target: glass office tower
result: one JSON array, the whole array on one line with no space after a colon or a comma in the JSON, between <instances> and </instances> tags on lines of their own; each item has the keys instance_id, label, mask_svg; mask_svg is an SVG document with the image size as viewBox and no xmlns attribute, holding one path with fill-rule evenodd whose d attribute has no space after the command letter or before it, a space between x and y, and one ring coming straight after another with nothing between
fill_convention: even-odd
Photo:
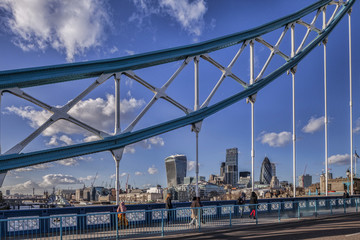
<instances>
[{"instance_id":1,"label":"glass office tower","mask_svg":"<svg viewBox=\"0 0 360 240\"><path fill-rule=\"evenodd\" d=\"M184 178L186 177L187 165L187 159L185 155L174 155L170 156L165 159L165 163L167 179L167 187L170 187L185 183L184 182Z\"/></svg>"}]
</instances>

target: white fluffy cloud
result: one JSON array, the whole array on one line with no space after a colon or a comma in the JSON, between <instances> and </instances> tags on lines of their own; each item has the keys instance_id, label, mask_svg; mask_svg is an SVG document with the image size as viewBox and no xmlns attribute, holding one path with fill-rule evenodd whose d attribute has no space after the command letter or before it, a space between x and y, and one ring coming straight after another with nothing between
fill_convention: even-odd
<instances>
[{"instance_id":1,"label":"white fluffy cloud","mask_svg":"<svg viewBox=\"0 0 360 240\"><path fill-rule=\"evenodd\" d=\"M187 170L190 171L194 170L196 166L196 165L195 161L188 161L187 164Z\"/></svg>"},{"instance_id":2,"label":"white fluffy cloud","mask_svg":"<svg viewBox=\"0 0 360 240\"><path fill-rule=\"evenodd\" d=\"M158 173L158 169L153 165L151 165L153 166L148 168L148 173L151 175L157 174Z\"/></svg>"},{"instance_id":3,"label":"white fluffy cloud","mask_svg":"<svg viewBox=\"0 0 360 240\"><path fill-rule=\"evenodd\" d=\"M131 21L137 21L139 25L143 25L144 19L148 18L152 15L168 16L175 20L184 30L191 34L195 36L200 36L202 32L205 25L204 20L204 16L207 11L207 7L204 0L197 0L193 1L189 0L158 0L157 2L141 0L132 0L137 9L137 12L133 13L129 19Z\"/></svg>"},{"instance_id":4,"label":"white fluffy cloud","mask_svg":"<svg viewBox=\"0 0 360 240\"><path fill-rule=\"evenodd\" d=\"M284 146L290 142L291 140L291 134L290 132L282 131L284 132L277 133L273 132L271 133L267 133L263 132L260 137L260 139L263 144L267 144L272 147L280 147Z\"/></svg>"},{"instance_id":5,"label":"white fluffy cloud","mask_svg":"<svg viewBox=\"0 0 360 240\"><path fill-rule=\"evenodd\" d=\"M328 158L328 160L329 164L346 165L350 165L350 155L348 154L336 154L338 155L333 155Z\"/></svg>"},{"instance_id":6,"label":"white fluffy cloud","mask_svg":"<svg viewBox=\"0 0 360 240\"><path fill-rule=\"evenodd\" d=\"M52 163L43 163L45 164L40 164L27 167L23 168L21 168L13 170L11 171L18 172L25 172L37 170L41 170L50 168L54 166Z\"/></svg>"},{"instance_id":7,"label":"white fluffy cloud","mask_svg":"<svg viewBox=\"0 0 360 240\"><path fill-rule=\"evenodd\" d=\"M310 119L307 125L303 127L302 131L306 133L313 133L317 131L321 130L322 126L324 126L324 116L318 118L312 117Z\"/></svg>"},{"instance_id":8,"label":"white fluffy cloud","mask_svg":"<svg viewBox=\"0 0 360 240\"><path fill-rule=\"evenodd\" d=\"M356 121L356 124L354 130L353 128L353 133L359 133L360 131L360 119L359 117Z\"/></svg>"},{"instance_id":9,"label":"white fluffy cloud","mask_svg":"<svg viewBox=\"0 0 360 240\"><path fill-rule=\"evenodd\" d=\"M32 191L33 188L37 189L38 187L39 189L39 185L36 183L30 180L28 181L26 181L26 182L11 186L9 188L13 190L21 192L26 191Z\"/></svg>"},{"instance_id":10,"label":"white fluffy cloud","mask_svg":"<svg viewBox=\"0 0 360 240\"><path fill-rule=\"evenodd\" d=\"M146 139L141 142L144 147L148 149L151 149L153 145L164 146L164 141L161 137L157 136L153 137L148 139Z\"/></svg>"},{"instance_id":11,"label":"white fluffy cloud","mask_svg":"<svg viewBox=\"0 0 360 240\"><path fill-rule=\"evenodd\" d=\"M144 174L142 172L136 171L135 174L137 176L142 176Z\"/></svg>"},{"instance_id":12,"label":"white fluffy cloud","mask_svg":"<svg viewBox=\"0 0 360 240\"><path fill-rule=\"evenodd\" d=\"M135 51L131 50L125 50L125 53L128 55L134 55L135 53Z\"/></svg>"},{"instance_id":13,"label":"white fluffy cloud","mask_svg":"<svg viewBox=\"0 0 360 240\"><path fill-rule=\"evenodd\" d=\"M163 8L165 12L173 18L180 24L183 29L196 36L200 36L202 32L204 25L204 16L207 10L207 8L204 0L197 0L193 1L185 0L181 1L177 0L160 0L159 2L161 7Z\"/></svg>"},{"instance_id":14,"label":"white fluffy cloud","mask_svg":"<svg viewBox=\"0 0 360 240\"><path fill-rule=\"evenodd\" d=\"M69 159L60 160L55 163L57 163L64 166L73 166L78 165L78 161L77 160L73 158L69 158Z\"/></svg>"},{"instance_id":15,"label":"white fluffy cloud","mask_svg":"<svg viewBox=\"0 0 360 240\"><path fill-rule=\"evenodd\" d=\"M13 43L25 51L34 50L44 50L49 47L61 52L65 52L67 61L74 61L75 55L83 54L87 50L101 45L106 27L110 25L109 17L107 11L105 2L97 0L78 0L74 1L68 0L49 0L45 1L41 0L19 0L15 1L9 0L3 0L0 5L8 14L5 20L8 27L14 34Z\"/></svg>"},{"instance_id":16,"label":"white fluffy cloud","mask_svg":"<svg viewBox=\"0 0 360 240\"><path fill-rule=\"evenodd\" d=\"M115 102L114 95L107 94L106 99L100 98L92 99L92 98L82 101L75 105L68 113L75 118L80 120L91 126L104 131L111 131L114 125L114 106ZM32 106L20 107L11 106L6 108L9 113L13 113L25 119L29 120L29 125L34 128L37 128L43 124L51 115L51 113L45 110L35 110ZM51 136L52 138L48 144L49 145L58 145L57 138L53 136L60 133L71 135L69 134L89 134L87 131L73 124L63 120L59 120L45 130L42 134L45 136ZM135 110L141 107L145 104L145 101L141 99L130 98L128 99L122 99L120 105L122 116L124 120L130 120L132 117ZM63 135L58 139L67 144L72 143L72 139L65 135ZM94 139L94 137L87 137L84 141L89 141Z\"/></svg>"},{"instance_id":17,"label":"white fluffy cloud","mask_svg":"<svg viewBox=\"0 0 360 240\"><path fill-rule=\"evenodd\" d=\"M59 185L65 185L78 184L82 184L82 181L70 175L56 174L49 174L44 176L43 177L43 181L38 185L41 187L51 187Z\"/></svg>"}]
</instances>

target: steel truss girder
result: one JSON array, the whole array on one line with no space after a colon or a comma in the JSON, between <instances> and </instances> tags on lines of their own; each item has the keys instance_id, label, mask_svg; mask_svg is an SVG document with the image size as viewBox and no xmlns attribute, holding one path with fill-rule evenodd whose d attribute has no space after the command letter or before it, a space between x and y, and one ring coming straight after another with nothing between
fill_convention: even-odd
<instances>
[{"instance_id":1,"label":"steel truss girder","mask_svg":"<svg viewBox=\"0 0 360 240\"><path fill-rule=\"evenodd\" d=\"M134 70L162 64L185 59L190 56L195 56L204 54L224 48L235 45L249 39L253 39L277 29L295 21L318 9L323 6L332 2L331 0L321 0L293 14L268 23L256 28L195 44L153 52L118 58L85 62L81 63L73 63L57 65L45 67L41 67L4 71L0 72L0 89L17 87L21 88L68 81L87 78L97 77L104 73L122 72L130 70ZM345 4L352 4L356 0L351 0Z\"/></svg>"},{"instance_id":2,"label":"steel truss girder","mask_svg":"<svg viewBox=\"0 0 360 240\"><path fill-rule=\"evenodd\" d=\"M129 70L114 73L112 72L105 74L110 77L114 75L124 74L145 86L155 94L153 98L133 122L129 126L124 132L115 136L109 136L99 141L74 145L29 153L20 154L11 154L0 156L0 171L5 171L21 167L77 156L109 150L123 148L127 145L191 124L195 124L200 122L205 118L223 109L240 100L255 94L261 89L288 70L293 68L318 44L324 40L344 15L351 7L356 0L349 0L334 18L318 36L309 44L291 58L282 53L283 57L289 61L264 78L259 79L249 86L240 79L236 79L235 75L231 76L231 66L236 60L243 49L243 46L238 52L230 64L227 69L208 56L207 52L218 50L224 47L233 45L236 38L247 36L254 36L243 40L245 48L250 39L256 40L269 47L272 52L279 54L278 47L290 24L296 22L295 16L301 17L314 10L318 10L331 1L320 1L301 11L286 18L283 18L250 31L232 35L203 43L192 45L188 53L195 53L199 48L203 51L196 58L200 56L211 63L222 71L224 75L229 75L245 87L245 90L213 105L209 107L204 103L199 110L193 112L170 98L165 93L166 89L182 69L188 63L189 58L180 57L175 60L185 59L184 63L174 74L162 88L158 89L146 82ZM188 115L157 125L130 133L134 126L151 106L158 98L163 98L181 109ZM171 49L148 54L142 54L132 58L141 62L132 69L137 69L149 66L156 65L166 62L175 61L174 56L181 50L185 50L186 47ZM271 31L281 23L285 28L275 47L260 38L261 35ZM48 84L54 82L68 81L69 80L59 79L59 75L55 71L53 76L42 81L37 85ZM7 77L11 77L18 76L10 71L0 72L0 88L9 83L4 83L3 79ZM75 70L80 69L86 65L78 64L62 65L65 69L63 74L71 69ZM31 75L28 81L15 80L15 83L21 87L31 86ZM167 50L171 52L173 56L164 60L157 59L158 55L166 55ZM138 59L149 57L151 54L153 58L152 62L145 63ZM83 78L75 71L70 80ZM48 110L53 108L45 104L39 102L38 105ZM66 112L77 102L70 102L66 107ZM100 62L104 63L104 61L90 62L95 65L94 70L99 66ZM87 94L86 90L76 98L80 100ZM29 74L35 74L30 72L43 71L37 68L30 70ZM217 45L209 43L219 41ZM20 78L25 71L19 73ZM123 65L119 69L126 69ZM108 68L102 66L104 71ZM228 45L220 45L225 42ZM126 62L125 60L130 58L121 58ZM316 19L310 24L313 25ZM310 27L310 31L315 29ZM265 69L268 63L264 65ZM222 81L221 77L218 83ZM72 119L72 122L77 122Z\"/></svg>"}]
</instances>

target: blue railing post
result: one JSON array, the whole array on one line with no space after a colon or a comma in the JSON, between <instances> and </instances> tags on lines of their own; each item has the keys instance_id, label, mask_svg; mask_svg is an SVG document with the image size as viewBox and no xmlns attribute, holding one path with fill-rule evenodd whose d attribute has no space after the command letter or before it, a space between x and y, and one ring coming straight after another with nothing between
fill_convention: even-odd
<instances>
[{"instance_id":1,"label":"blue railing post","mask_svg":"<svg viewBox=\"0 0 360 240\"><path fill-rule=\"evenodd\" d=\"M202 218L201 213L201 208L198 208L198 223L199 229L198 227L199 231L201 231L201 216Z\"/></svg>"},{"instance_id":2,"label":"blue railing post","mask_svg":"<svg viewBox=\"0 0 360 240\"><path fill-rule=\"evenodd\" d=\"M300 202L298 202L298 219L300 219Z\"/></svg>"},{"instance_id":3,"label":"blue railing post","mask_svg":"<svg viewBox=\"0 0 360 240\"><path fill-rule=\"evenodd\" d=\"M63 232L62 225L62 218L60 215L60 240L62 240L62 230Z\"/></svg>"},{"instance_id":4,"label":"blue railing post","mask_svg":"<svg viewBox=\"0 0 360 240\"><path fill-rule=\"evenodd\" d=\"M315 217L317 217L317 206L318 200L315 200Z\"/></svg>"},{"instance_id":5,"label":"blue railing post","mask_svg":"<svg viewBox=\"0 0 360 240\"><path fill-rule=\"evenodd\" d=\"M329 200L330 205L330 209L331 215L333 214L332 207L332 202L333 201Z\"/></svg>"},{"instance_id":6,"label":"blue railing post","mask_svg":"<svg viewBox=\"0 0 360 240\"><path fill-rule=\"evenodd\" d=\"M282 204L280 203L279 202L278 215L278 222L282 221L281 220L280 213L281 212L281 208Z\"/></svg>"},{"instance_id":7,"label":"blue railing post","mask_svg":"<svg viewBox=\"0 0 360 240\"><path fill-rule=\"evenodd\" d=\"M345 215L346 211L346 199L343 199L344 213Z\"/></svg>"},{"instance_id":8,"label":"blue railing post","mask_svg":"<svg viewBox=\"0 0 360 240\"><path fill-rule=\"evenodd\" d=\"M161 221L161 236L164 236L164 211L162 208L161 213L162 218Z\"/></svg>"},{"instance_id":9,"label":"blue railing post","mask_svg":"<svg viewBox=\"0 0 360 240\"><path fill-rule=\"evenodd\" d=\"M115 217L116 229L116 239L119 239L119 225L118 218L118 214L114 215L117 217Z\"/></svg>"},{"instance_id":10,"label":"blue railing post","mask_svg":"<svg viewBox=\"0 0 360 240\"><path fill-rule=\"evenodd\" d=\"M256 204L255 208L255 212L256 226L258 223L258 212L257 214L258 210L259 209L257 209L259 205L260 204Z\"/></svg>"},{"instance_id":11,"label":"blue railing post","mask_svg":"<svg viewBox=\"0 0 360 240\"><path fill-rule=\"evenodd\" d=\"M232 224L232 207L230 207L230 211L229 215L230 213L229 218L229 225L231 228Z\"/></svg>"},{"instance_id":12,"label":"blue railing post","mask_svg":"<svg viewBox=\"0 0 360 240\"><path fill-rule=\"evenodd\" d=\"M354 199L356 207L356 212L358 212L358 198L356 198Z\"/></svg>"}]
</instances>

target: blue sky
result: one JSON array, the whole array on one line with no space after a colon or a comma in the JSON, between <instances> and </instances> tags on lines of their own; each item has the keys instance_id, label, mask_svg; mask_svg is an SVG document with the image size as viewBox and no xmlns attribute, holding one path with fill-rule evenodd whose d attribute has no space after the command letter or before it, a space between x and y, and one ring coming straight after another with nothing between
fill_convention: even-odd
<instances>
[{"instance_id":1,"label":"blue sky","mask_svg":"<svg viewBox=\"0 0 360 240\"><path fill-rule=\"evenodd\" d=\"M1 0L0 5L0 70L5 70L119 57L190 44L249 29L287 15L309 5L316 1L234 1L187 1L164 0L144 1L134 0L120 1L13 1ZM307 164L307 171L316 182L324 168L324 153L323 46L316 49L299 64L296 75L297 175L302 175ZM291 106L291 75L284 75L258 93L255 108L255 180L259 179L260 165L265 156L277 164L277 174L280 180L292 181ZM346 17L330 35L328 45L328 79L329 153L330 167L335 176L344 176L349 166L350 145L349 122L348 26ZM21 192L31 192L32 187L41 190L53 188L74 188L91 184L97 172L96 185L114 184L115 163L109 152L95 154L11 171L6 177L3 188ZM212 173L218 174L220 162L224 161L226 148L238 147L239 151L239 170L251 170L250 106L244 100L206 119L203 123L199 139L200 174L207 177ZM187 154L189 165L188 176L194 176L195 144L195 135L188 126L127 147L120 165L122 187L129 173L129 184L141 187L159 184L166 186L164 159L171 154ZM1 100L1 152L5 152L30 134L50 116L46 111L24 100L5 93ZM111 78L85 98L69 113L90 125L109 133L113 133L114 117L114 82ZM26 152L94 140L92 135L71 124L60 122L45 131L22 151ZM22 89L27 93L53 106L62 106L82 92L95 79L85 79L79 81ZM125 128L153 96L151 92L127 77L121 77L121 128ZM356 2L352 15L354 148L360 149L360 124L359 97L356 90L360 88L360 49L357 43L360 37L360 8ZM193 64L189 64L168 89L167 94L189 108L194 108L193 77ZM140 121L135 130L178 117L183 116L182 112L160 99ZM182 63L175 62L134 72L157 87L161 87ZM222 73L205 61L200 60L200 102L204 101ZM242 90L241 85L227 77L210 103L210 105ZM233 70L244 81L249 82L249 48L245 48ZM255 43L255 76L259 73L269 53L268 49L259 43ZM223 65L228 65L240 46L235 46L209 55ZM288 31L279 50L290 53L290 33ZM281 30L262 36L266 41L275 44ZM298 25L295 30L297 47L305 33L305 28ZM265 75L284 62L279 56L275 56ZM303 19L309 23L315 14ZM315 26L321 27L321 16Z\"/></svg>"}]
</instances>

